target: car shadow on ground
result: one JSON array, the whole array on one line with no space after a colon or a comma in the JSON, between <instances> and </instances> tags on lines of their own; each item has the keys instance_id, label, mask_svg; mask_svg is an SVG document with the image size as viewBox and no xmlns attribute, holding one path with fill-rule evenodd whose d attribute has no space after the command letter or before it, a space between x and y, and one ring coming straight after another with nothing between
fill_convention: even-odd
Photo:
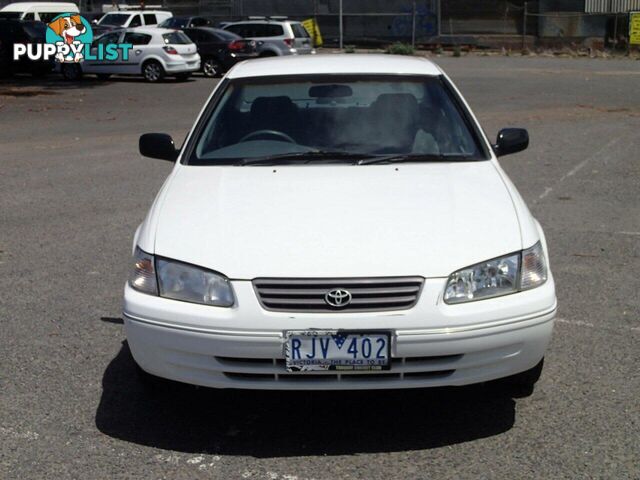
<instances>
[{"instance_id":1,"label":"car shadow on ground","mask_svg":"<svg viewBox=\"0 0 640 480\"><path fill-rule=\"evenodd\" d=\"M117 356L109 364L103 376L103 391L96 414L96 426L101 432L114 438L142 445L180 452L231 455L248 455L260 458L313 455L333 455L420 450L446 446L497 435L509 430L514 425L515 403L509 393L487 386L411 390L348 392L280 392L206 389L170 382L158 389L149 389L139 381L129 348L125 340Z\"/></svg>"}]
</instances>

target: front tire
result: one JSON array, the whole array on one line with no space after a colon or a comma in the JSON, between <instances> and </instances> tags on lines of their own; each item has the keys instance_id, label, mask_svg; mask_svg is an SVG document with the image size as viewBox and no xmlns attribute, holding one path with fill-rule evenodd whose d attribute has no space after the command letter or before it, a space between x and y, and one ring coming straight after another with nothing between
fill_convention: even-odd
<instances>
[{"instance_id":1,"label":"front tire","mask_svg":"<svg viewBox=\"0 0 640 480\"><path fill-rule=\"evenodd\" d=\"M146 81L151 83L155 83L160 81L164 78L165 74L164 70L162 66L159 62L153 60L144 64L142 68L142 74Z\"/></svg>"},{"instance_id":2,"label":"front tire","mask_svg":"<svg viewBox=\"0 0 640 480\"><path fill-rule=\"evenodd\" d=\"M76 63L63 63L61 67L61 72L65 80L70 81L78 81L82 79L83 73L81 67Z\"/></svg>"},{"instance_id":3,"label":"front tire","mask_svg":"<svg viewBox=\"0 0 640 480\"><path fill-rule=\"evenodd\" d=\"M205 76L210 78L214 78L220 75L222 71L222 69L220 65L215 59L211 58L205 60L202 66L202 71Z\"/></svg>"}]
</instances>

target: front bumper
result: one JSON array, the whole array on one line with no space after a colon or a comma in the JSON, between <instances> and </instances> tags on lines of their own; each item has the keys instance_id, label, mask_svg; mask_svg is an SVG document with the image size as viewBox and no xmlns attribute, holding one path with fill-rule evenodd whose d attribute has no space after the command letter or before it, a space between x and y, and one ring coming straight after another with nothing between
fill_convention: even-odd
<instances>
[{"instance_id":1,"label":"front bumper","mask_svg":"<svg viewBox=\"0 0 640 480\"><path fill-rule=\"evenodd\" d=\"M222 388L315 390L407 388L472 384L513 375L535 366L543 356L551 336L556 310L554 285L552 277L545 285L530 291L462 305L448 306L441 301L444 279L426 279L418 305L407 311L340 314L297 314L264 311L259 305L250 282L232 282L240 307L227 309L185 303L142 294L126 286L125 291L125 331L134 360L146 371L158 376L192 384ZM284 331L312 328L327 329L389 329L392 333L392 368L385 372L328 372L288 373L284 366Z\"/></svg>"}]
</instances>

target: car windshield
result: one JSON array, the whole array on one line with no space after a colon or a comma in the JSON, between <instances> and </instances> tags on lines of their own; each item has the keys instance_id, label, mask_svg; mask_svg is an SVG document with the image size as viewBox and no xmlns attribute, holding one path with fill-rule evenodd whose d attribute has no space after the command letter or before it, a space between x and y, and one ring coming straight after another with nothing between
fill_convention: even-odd
<instances>
[{"instance_id":1,"label":"car windshield","mask_svg":"<svg viewBox=\"0 0 640 480\"><path fill-rule=\"evenodd\" d=\"M191 39L187 35L180 31L168 33L162 35L165 44L188 44L192 43Z\"/></svg>"},{"instance_id":2,"label":"car windshield","mask_svg":"<svg viewBox=\"0 0 640 480\"><path fill-rule=\"evenodd\" d=\"M22 14L22 12L0 12L0 19L19 19Z\"/></svg>"},{"instance_id":3,"label":"car windshield","mask_svg":"<svg viewBox=\"0 0 640 480\"><path fill-rule=\"evenodd\" d=\"M126 23L130 16L130 14L106 14L98 23L101 25L118 26L122 26Z\"/></svg>"},{"instance_id":4,"label":"car windshield","mask_svg":"<svg viewBox=\"0 0 640 480\"><path fill-rule=\"evenodd\" d=\"M317 75L311 76L295 76L240 79L230 81L216 103L201 120L187 163L201 165L213 165L241 159L248 160L285 156L302 158L324 152L376 157L403 155L409 158L428 157L432 160L486 158L478 137L460 103L455 98L442 77L424 76Z\"/></svg>"}]
</instances>

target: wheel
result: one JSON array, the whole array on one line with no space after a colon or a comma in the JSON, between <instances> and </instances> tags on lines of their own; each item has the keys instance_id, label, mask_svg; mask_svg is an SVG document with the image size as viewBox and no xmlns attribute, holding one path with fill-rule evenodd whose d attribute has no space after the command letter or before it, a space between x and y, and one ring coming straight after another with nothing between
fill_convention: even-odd
<instances>
[{"instance_id":1,"label":"wheel","mask_svg":"<svg viewBox=\"0 0 640 480\"><path fill-rule=\"evenodd\" d=\"M98 74L96 75L98 79L99 80L104 81L108 80L111 76L111 74L107 74L103 73L104 74Z\"/></svg>"},{"instance_id":2,"label":"wheel","mask_svg":"<svg viewBox=\"0 0 640 480\"><path fill-rule=\"evenodd\" d=\"M151 82L157 82L163 79L165 75L164 69L160 63L152 60L144 64L142 68L142 73L146 81Z\"/></svg>"},{"instance_id":3,"label":"wheel","mask_svg":"<svg viewBox=\"0 0 640 480\"><path fill-rule=\"evenodd\" d=\"M179 74L176 74L175 76L176 80L181 81L186 81L191 75L191 73L183 73Z\"/></svg>"},{"instance_id":4,"label":"wheel","mask_svg":"<svg viewBox=\"0 0 640 480\"><path fill-rule=\"evenodd\" d=\"M221 74L222 69L219 63L215 59L211 58L207 59L203 62L202 68L203 74L207 77L214 78Z\"/></svg>"},{"instance_id":5,"label":"wheel","mask_svg":"<svg viewBox=\"0 0 640 480\"><path fill-rule=\"evenodd\" d=\"M61 67L61 72L64 78L69 81L78 81L82 79L83 73L79 64L73 63L63 63Z\"/></svg>"},{"instance_id":6,"label":"wheel","mask_svg":"<svg viewBox=\"0 0 640 480\"><path fill-rule=\"evenodd\" d=\"M501 379L495 381L496 385L500 388L508 391L513 396L517 398L527 397L532 394L536 383L540 378L544 363L544 358L542 358L538 364L526 371Z\"/></svg>"}]
</instances>

